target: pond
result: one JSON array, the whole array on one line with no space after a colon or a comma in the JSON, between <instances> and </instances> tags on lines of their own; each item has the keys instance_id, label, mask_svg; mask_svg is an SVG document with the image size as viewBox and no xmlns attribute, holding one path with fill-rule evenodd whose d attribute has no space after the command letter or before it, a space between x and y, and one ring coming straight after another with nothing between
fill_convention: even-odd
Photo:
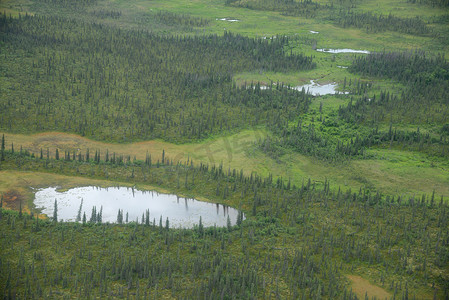
<instances>
[{"instance_id":1,"label":"pond","mask_svg":"<svg viewBox=\"0 0 449 300\"><path fill-rule=\"evenodd\" d=\"M308 92L307 91L314 96L326 95L331 94L346 94L349 92L340 92L335 89L339 86L338 85L337 83L332 83L321 85L316 83L312 80L311 79L310 84L299 86L294 87L294 89L300 91L304 88L305 91Z\"/></svg>"},{"instance_id":2,"label":"pond","mask_svg":"<svg viewBox=\"0 0 449 300\"><path fill-rule=\"evenodd\" d=\"M320 96L332 94L348 94L348 92L341 92L336 90L338 86L338 84L336 83L332 83L321 85L311 80L310 83L305 85L293 87L293 89L300 91L304 88L304 90L314 96ZM262 89L263 90L271 88L269 87L261 84L260 89ZM275 85L274 82L273 85Z\"/></svg>"},{"instance_id":3,"label":"pond","mask_svg":"<svg viewBox=\"0 0 449 300\"><path fill-rule=\"evenodd\" d=\"M315 50L319 52L330 53L357 53L370 54L370 51L364 50L345 49L344 49L317 49Z\"/></svg>"},{"instance_id":4,"label":"pond","mask_svg":"<svg viewBox=\"0 0 449 300\"><path fill-rule=\"evenodd\" d=\"M218 19L218 17L216 20L231 22L238 22L241 20L229 18L222 18Z\"/></svg>"},{"instance_id":5,"label":"pond","mask_svg":"<svg viewBox=\"0 0 449 300\"><path fill-rule=\"evenodd\" d=\"M142 191L125 187L116 187L102 188L90 186L73 188L63 192L58 192L56 186L38 190L35 194L34 205L49 217L53 216L55 199L58 207L57 214L59 220L70 221L77 221L85 214L88 222L90 220L94 206L98 215L101 210L102 222L117 223L118 211L122 210L123 220L125 224L127 214L129 223L137 220L141 223L143 214L148 210L150 215L149 219L151 224L155 221L158 226L162 216L163 226L165 226L168 217L170 228L191 228L198 224L201 216L203 226L217 226L222 227L227 225L228 215L232 225L235 225L238 214L238 210L224 205L211 203L180 197L170 194L164 194L153 191Z\"/></svg>"}]
</instances>

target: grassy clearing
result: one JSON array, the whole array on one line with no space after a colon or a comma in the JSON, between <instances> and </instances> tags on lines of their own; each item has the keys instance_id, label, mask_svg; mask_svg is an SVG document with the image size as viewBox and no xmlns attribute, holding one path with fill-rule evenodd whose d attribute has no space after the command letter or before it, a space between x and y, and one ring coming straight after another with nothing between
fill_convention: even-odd
<instances>
[{"instance_id":1,"label":"grassy clearing","mask_svg":"<svg viewBox=\"0 0 449 300\"><path fill-rule=\"evenodd\" d=\"M392 295L386 291L382 288L372 284L367 280L359 276L353 275L347 275L347 278L351 281L352 285L352 290L360 299L364 299L366 295L370 299L374 297L378 299L389 299Z\"/></svg>"},{"instance_id":2,"label":"grassy clearing","mask_svg":"<svg viewBox=\"0 0 449 300\"><path fill-rule=\"evenodd\" d=\"M27 13L29 14L33 14L30 8L32 1L28 0L21 0L17 1L13 0L0 0L0 10L2 13L6 13L7 16L17 17L20 15L18 14L23 14Z\"/></svg>"},{"instance_id":3,"label":"grassy clearing","mask_svg":"<svg viewBox=\"0 0 449 300\"><path fill-rule=\"evenodd\" d=\"M331 185L357 190L361 187L367 187L388 194L420 195L423 193L430 194L435 190L436 194L448 197L449 193L449 165L447 161L435 159L419 153L393 149L376 149L368 150L373 159L355 160L333 165L287 150L278 160L269 157L254 147L255 142L267 134L263 129L243 131L229 136L211 138L203 142L178 145L157 140L128 144L115 144L93 141L73 134L55 133L44 133L32 135L22 135L6 134L7 149L12 142L17 150L21 146L39 155L41 147L45 152L48 147L53 156L56 147L63 151L80 151L84 153L88 147L91 151L100 150L103 156L108 151L112 153L128 155L144 161L147 152L151 155L154 162L161 159L163 149L166 156L176 161L185 161L190 158L196 163L202 162L211 165L223 164L224 169L243 169L244 173L248 175L255 172L263 176L271 174L285 178L291 178L292 182L299 186L310 178L318 184L324 183L326 179L331 180ZM8 185L13 187L15 182Z\"/></svg>"},{"instance_id":4,"label":"grassy clearing","mask_svg":"<svg viewBox=\"0 0 449 300\"><path fill-rule=\"evenodd\" d=\"M430 20L433 16L437 15L441 15L445 14L444 9L437 7L432 7L427 5L413 4L406 1L398 0L393 1L381 0L371 1L373 0L366 0L361 2L356 6L360 10L369 11L374 13L386 15L390 14L399 15L402 17L412 17L419 16L426 20Z\"/></svg>"},{"instance_id":5,"label":"grassy clearing","mask_svg":"<svg viewBox=\"0 0 449 300\"><path fill-rule=\"evenodd\" d=\"M443 191L444 196L448 194L449 170L449 163L444 160L430 159L426 156L415 152L387 149L374 149L369 151L374 154L380 159L376 160L357 161L353 162L356 170L359 168L365 172L366 176L372 180L374 185L378 185L380 183L394 193L402 193L402 187L406 186L412 190L418 191L420 189ZM413 186L419 187L414 189Z\"/></svg>"}]
</instances>

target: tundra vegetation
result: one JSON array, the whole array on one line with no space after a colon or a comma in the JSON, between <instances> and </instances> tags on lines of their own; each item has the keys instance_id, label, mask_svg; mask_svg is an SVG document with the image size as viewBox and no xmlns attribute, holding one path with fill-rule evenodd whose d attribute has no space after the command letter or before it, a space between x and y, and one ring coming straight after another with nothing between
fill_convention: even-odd
<instances>
[{"instance_id":1,"label":"tundra vegetation","mask_svg":"<svg viewBox=\"0 0 449 300\"><path fill-rule=\"evenodd\" d=\"M49 298L222 299L272 299L449 298L449 85L449 15L447 1L387 1L353 0L327 1L263 0L163 1L81 0L1 0L0 5L0 131L2 135L0 159L0 289L3 299ZM75 223L58 219L58 202L54 202L53 214L45 217L33 204L33 188L54 185L67 188L92 182L105 186L121 185L160 190L232 206L240 210L235 226L204 227L200 219L193 229L171 228L169 220L156 219L147 211L142 211L142 219L128 220L119 209L116 224L102 222L101 211L77 216ZM320 84L338 82L337 94L319 96L297 88L312 80ZM344 49L367 50L369 54L319 52L315 49Z\"/></svg>"}]
</instances>

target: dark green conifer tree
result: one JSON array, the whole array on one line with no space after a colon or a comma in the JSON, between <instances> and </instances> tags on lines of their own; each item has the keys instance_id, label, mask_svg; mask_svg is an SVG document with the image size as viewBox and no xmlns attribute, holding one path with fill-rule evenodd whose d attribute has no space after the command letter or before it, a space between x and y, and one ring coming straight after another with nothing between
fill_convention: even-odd
<instances>
[{"instance_id":1,"label":"dark green conifer tree","mask_svg":"<svg viewBox=\"0 0 449 300\"><path fill-rule=\"evenodd\" d=\"M3 161L5 160L5 137L3 133L2 138L1 145L1 149L0 160Z\"/></svg>"},{"instance_id":2,"label":"dark green conifer tree","mask_svg":"<svg viewBox=\"0 0 449 300\"><path fill-rule=\"evenodd\" d=\"M57 222L58 220L58 210L57 201L55 198L54 207L53 218L53 222Z\"/></svg>"}]
</instances>

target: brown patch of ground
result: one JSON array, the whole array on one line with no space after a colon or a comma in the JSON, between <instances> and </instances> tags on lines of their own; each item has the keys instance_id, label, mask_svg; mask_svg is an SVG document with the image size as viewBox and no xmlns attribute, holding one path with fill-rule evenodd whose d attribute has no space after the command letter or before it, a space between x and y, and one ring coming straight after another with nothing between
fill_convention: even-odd
<instances>
[{"instance_id":1,"label":"brown patch of ground","mask_svg":"<svg viewBox=\"0 0 449 300\"><path fill-rule=\"evenodd\" d=\"M372 284L367 280L359 276L353 275L347 275L347 278L351 281L352 285L352 291L356 294L359 299L365 299L365 295L368 294L368 299L372 299L374 296L378 299L390 299L391 295L384 289L378 286Z\"/></svg>"},{"instance_id":2,"label":"brown patch of ground","mask_svg":"<svg viewBox=\"0 0 449 300\"><path fill-rule=\"evenodd\" d=\"M24 207L24 195L22 195L19 191L12 189L10 189L5 192L2 196L2 203L4 208L16 210L20 210L20 206L22 206L22 211Z\"/></svg>"}]
</instances>

